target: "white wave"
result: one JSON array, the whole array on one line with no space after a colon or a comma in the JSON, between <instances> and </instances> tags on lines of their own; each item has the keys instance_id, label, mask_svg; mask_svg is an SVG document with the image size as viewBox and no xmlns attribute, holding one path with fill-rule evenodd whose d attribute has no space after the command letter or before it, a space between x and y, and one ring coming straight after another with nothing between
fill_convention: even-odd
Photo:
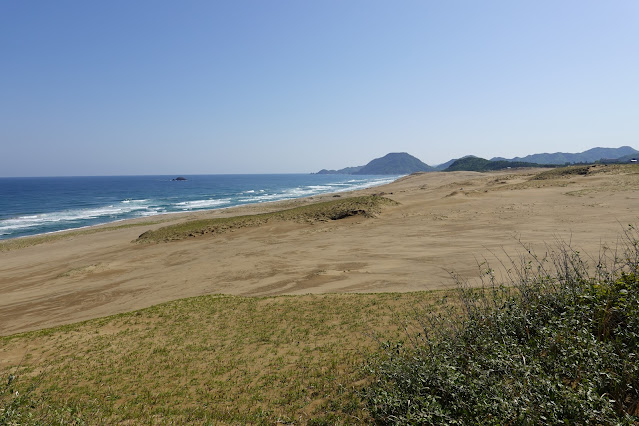
<instances>
[{"instance_id":1,"label":"white wave","mask_svg":"<svg viewBox=\"0 0 639 426\"><path fill-rule=\"evenodd\" d=\"M174 206L183 210L203 209L215 207L222 205L228 204L232 201L229 199L222 199L216 200L211 199L207 200L201 200L189 201L174 203Z\"/></svg>"},{"instance_id":2,"label":"white wave","mask_svg":"<svg viewBox=\"0 0 639 426\"><path fill-rule=\"evenodd\" d=\"M285 200L316 195L326 193L339 192L343 192L377 186L393 182L397 177L389 177L387 178L365 179L353 179L346 182L331 183L319 185L311 185L292 188L287 189L280 193L268 194L264 194L240 198L236 200L239 203L260 203L264 202Z\"/></svg>"},{"instance_id":3,"label":"white wave","mask_svg":"<svg viewBox=\"0 0 639 426\"><path fill-rule=\"evenodd\" d=\"M353 182L348 186L335 192L342 192L355 190L368 188L382 185L391 183L395 181L398 177L394 175L393 177L381 178L370 180L360 180L358 181L354 180L348 182Z\"/></svg>"},{"instance_id":4,"label":"white wave","mask_svg":"<svg viewBox=\"0 0 639 426\"><path fill-rule=\"evenodd\" d=\"M76 223L83 220L88 220L109 217L113 218L133 212L137 211L146 210L149 206L139 200L132 201L129 203L122 203L110 205L102 207L83 209L73 209L55 212L45 213L34 215L26 215L0 221L0 232L13 231L45 226L57 223Z\"/></svg>"},{"instance_id":5,"label":"white wave","mask_svg":"<svg viewBox=\"0 0 639 426\"><path fill-rule=\"evenodd\" d=\"M166 213L166 210L160 209L149 209L151 210L135 212L137 213L134 214L139 217L145 217L157 215L161 214Z\"/></svg>"}]
</instances>

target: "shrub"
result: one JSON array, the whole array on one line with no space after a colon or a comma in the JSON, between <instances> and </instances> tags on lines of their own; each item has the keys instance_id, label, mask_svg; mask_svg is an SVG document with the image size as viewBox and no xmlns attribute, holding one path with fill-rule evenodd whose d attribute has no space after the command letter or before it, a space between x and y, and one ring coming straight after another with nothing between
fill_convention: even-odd
<instances>
[{"instance_id":1,"label":"shrub","mask_svg":"<svg viewBox=\"0 0 639 426\"><path fill-rule=\"evenodd\" d=\"M459 303L445 314L419 313L412 332L406 331L404 342L383 342L377 357L368 366L375 379L363 394L375 422L385 424L637 424L639 411L639 256L637 231L631 226L626 232L620 250L605 252L590 269L581 255L565 244L542 260L531 254L508 273L506 285L498 285L491 269L483 270L481 288L472 288L458 280Z\"/></svg>"}]
</instances>

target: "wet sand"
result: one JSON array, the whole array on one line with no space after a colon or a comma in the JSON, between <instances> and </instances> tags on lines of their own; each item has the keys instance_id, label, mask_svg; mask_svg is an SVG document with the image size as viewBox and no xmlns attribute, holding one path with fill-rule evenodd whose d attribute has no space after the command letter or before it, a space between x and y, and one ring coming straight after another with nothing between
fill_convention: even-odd
<instances>
[{"instance_id":1,"label":"wet sand","mask_svg":"<svg viewBox=\"0 0 639 426\"><path fill-rule=\"evenodd\" d=\"M479 264L484 258L495 261L523 252L522 242L540 252L558 239L569 241L582 252L597 256L602 244L614 245L626 224L638 224L639 200L639 173L597 173L543 180L530 180L541 170L527 169L490 173L460 172L411 175L388 185L359 191L355 194L383 193L400 204L386 207L376 218L352 217L335 221L310 223L276 222L219 235L209 235L170 243L138 244L132 242L143 232L166 224L112 230L71 237L0 253L0 336L130 311L179 298L218 293L255 296L336 292L405 292L452 287L451 271L470 278L477 276ZM272 211L334 198L326 195L306 199L171 216L169 224L197 217L215 217Z\"/></svg>"}]
</instances>

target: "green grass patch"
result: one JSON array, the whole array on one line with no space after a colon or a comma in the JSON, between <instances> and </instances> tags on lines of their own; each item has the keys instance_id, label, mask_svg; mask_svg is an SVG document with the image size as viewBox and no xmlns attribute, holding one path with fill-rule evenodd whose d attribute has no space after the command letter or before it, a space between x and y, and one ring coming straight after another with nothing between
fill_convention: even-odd
<instances>
[{"instance_id":1,"label":"green grass patch","mask_svg":"<svg viewBox=\"0 0 639 426\"><path fill-rule=\"evenodd\" d=\"M353 216L373 217L380 212L383 206L398 204L394 201L380 196L361 196L321 202L280 211L260 214L198 220L193 220L148 231L138 237L137 242L165 242L185 239L208 234L219 234L242 228L258 226L273 221L286 221L311 222L337 220Z\"/></svg>"},{"instance_id":2,"label":"green grass patch","mask_svg":"<svg viewBox=\"0 0 639 426\"><path fill-rule=\"evenodd\" d=\"M415 305L438 307L444 291L398 294L338 294L255 298L224 296L205 296L176 301L133 312L59 327L0 338L0 371L3 375L0 385L0 420L0 424L164 424L274 424L278 422L302 424L363 424L371 421L358 393L368 380L362 365L376 345L373 333L386 339L399 336L399 319L412 315ZM15 378L5 388L9 373Z\"/></svg>"}]
</instances>

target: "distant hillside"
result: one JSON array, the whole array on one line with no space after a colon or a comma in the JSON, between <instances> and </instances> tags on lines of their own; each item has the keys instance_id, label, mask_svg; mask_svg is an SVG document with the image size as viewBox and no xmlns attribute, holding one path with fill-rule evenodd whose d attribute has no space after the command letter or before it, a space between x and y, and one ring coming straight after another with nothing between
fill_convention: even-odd
<instances>
[{"instance_id":1,"label":"distant hillside","mask_svg":"<svg viewBox=\"0 0 639 426\"><path fill-rule=\"evenodd\" d=\"M349 167L337 170L330 170L324 169L319 171L318 174L342 174L365 175L393 175L408 174L417 172L434 171L433 167L429 166L410 154L404 153L389 153L386 156L372 160L366 166Z\"/></svg>"},{"instance_id":2,"label":"distant hillside","mask_svg":"<svg viewBox=\"0 0 639 426\"><path fill-rule=\"evenodd\" d=\"M444 163L434 166L435 171L442 171L446 169L450 166L456 161L459 159L452 159Z\"/></svg>"},{"instance_id":3,"label":"distant hillside","mask_svg":"<svg viewBox=\"0 0 639 426\"><path fill-rule=\"evenodd\" d=\"M434 171L434 169L415 157L406 153L390 153L385 156L380 158L374 159L361 169L353 174L368 175L402 174L408 174L417 172Z\"/></svg>"},{"instance_id":4,"label":"distant hillside","mask_svg":"<svg viewBox=\"0 0 639 426\"><path fill-rule=\"evenodd\" d=\"M639 154L630 154L614 159L602 158L599 162L606 163L626 163L631 162L634 160L639 160Z\"/></svg>"},{"instance_id":5,"label":"distant hillside","mask_svg":"<svg viewBox=\"0 0 639 426\"><path fill-rule=\"evenodd\" d=\"M639 151L627 146L623 146L618 148L603 148L599 147L590 149L580 153L561 153L563 152L534 154L523 157L517 157L510 159L499 157L492 158L492 161L508 161L512 162L519 161L542 164L551 164L562 165L568 163L592 163L604 159L617 159L621 157L628 156L639 155Z\"/></svg>"},{"instance_id":6,"label":"distant hillside","mask_svg":"<svg viewBox=\"0 0 639 426\"><path fill-rule=\"evenodd\" d=\"M365 166L356 166L354 167L347 167L342 169L336 170L330 170L324 169L320 170L317 174L352 174L356 173Z\"/></svg>"},{"instance_id":7,"label":"distant hillside","mask_svg":"<svg viewBox=\"0 0 639 426\"><path fill-rule=\"evenodd\" d=\"M469 156L462 158L455 161L447 168L443 171L476 171L480 172L500 170L509 168L524 167L546 167L546 166L538 164L526 162L518 162L503 160L494 161L472 156Z\"/></svg>"}]
</instances>

